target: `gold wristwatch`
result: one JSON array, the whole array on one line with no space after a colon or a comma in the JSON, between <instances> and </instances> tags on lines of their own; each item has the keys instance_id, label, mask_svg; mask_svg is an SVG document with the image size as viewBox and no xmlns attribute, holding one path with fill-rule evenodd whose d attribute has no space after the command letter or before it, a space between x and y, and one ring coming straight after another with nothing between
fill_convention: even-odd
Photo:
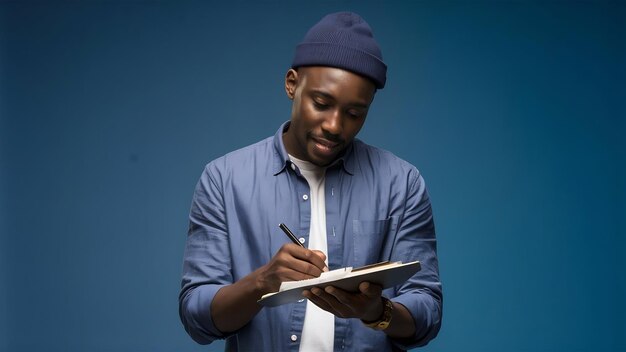
<instances>
[{"instance_id":1,"label":"gold wristwatch","mask_svg":"<svg viewBox=\"0 0 626 352\"><path fill-rule=\"evenodd\" d=\"M383 313L381 319L373 322L367 323L362 320L363 324L370 328L377 330L384 330L388 327L390 323L392 318L393 304L390 300L384 297L381 297L384 305L383 309Z\"/></svg>"}]
</instances>

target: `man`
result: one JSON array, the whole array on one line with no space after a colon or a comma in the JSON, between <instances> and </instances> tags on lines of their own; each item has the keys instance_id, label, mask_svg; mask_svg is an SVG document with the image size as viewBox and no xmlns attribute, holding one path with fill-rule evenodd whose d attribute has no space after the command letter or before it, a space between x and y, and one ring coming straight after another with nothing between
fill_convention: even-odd
<instances>
[{"instance_id":1,"label":"man","mask_svg":"<svg viewBox=\"0 0 626 352\"><path fill-rule=\"evenodd\" d=\"M442 294L438 274L435 232L430 203L423 179L415 167L387 152L365 144L355 137L363 125L376 91L385 87L386 65L368 24L356 14L343 12L327 15L308 32L296 51L293 63L285 78L286 95L292 100L291 120L282 125L274 136L216 159L207 165L194 192L185 254L180 306L181 319L188 333L200 344L226 337L226 350L261 351L388 351L422 346L435 337L441 324ZM306 301L263 309L257 302L263 294L277 291L281 282L313 278L325 271L349 266L356 267L385 260L409 262L419 259L422 269L404 284L381 291L381 286L362 282L357 293L331 288L305 290ZM279 222L287 224L307 248L291 243L278 227Z\"/></svg>"}]
</instances>

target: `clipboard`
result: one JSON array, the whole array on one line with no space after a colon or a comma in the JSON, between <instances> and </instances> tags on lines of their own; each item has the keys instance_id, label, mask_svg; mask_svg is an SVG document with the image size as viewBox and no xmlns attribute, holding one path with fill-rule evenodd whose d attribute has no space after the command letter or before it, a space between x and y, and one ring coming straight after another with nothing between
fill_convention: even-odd
<instances>
[{"instance_id":1,"label":"clipboard","mask_svg":"<svg viewBox=\"0 0 626 352\"><path fill-rule=\"evenodd\" d=\"M394 262L383 262L365 266L354 269L350 267L338 269L323 273L321 277L298 281L283 282L279 291L263 295L258 303L264 306L272 307L294 302L304 298L301 291L315 287L324 288L327 286L333 286L351 292L358 292L358 287L360 283L366 281L371 283L380 285L385 289L405 282L412 276L421 269L419 260L410 263Z\"/></svg>"}]
</instances>

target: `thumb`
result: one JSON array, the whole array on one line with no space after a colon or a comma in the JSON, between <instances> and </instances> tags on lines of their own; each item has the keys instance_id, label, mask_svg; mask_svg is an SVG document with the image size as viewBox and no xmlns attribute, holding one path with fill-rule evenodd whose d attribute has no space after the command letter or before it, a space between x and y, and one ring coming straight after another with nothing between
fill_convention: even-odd
<instances>
[{"instance_id":1,"label":"thumb","mask_svg":"<svg viewBox=\"0 0 626 352\"><path fill-rule=\"evenodd\" d=\"M382 286L376 284L372 284L368 282L362 282L359 286L359 288L360 292L369 298L377 298L381 296L382 294Z\"/></svg>"}]
</instances>

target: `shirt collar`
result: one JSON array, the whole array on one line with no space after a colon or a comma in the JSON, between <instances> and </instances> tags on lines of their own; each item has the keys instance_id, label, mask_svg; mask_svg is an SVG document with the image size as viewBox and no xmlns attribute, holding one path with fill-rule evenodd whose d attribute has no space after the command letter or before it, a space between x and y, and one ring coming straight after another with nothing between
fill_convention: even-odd
<instances>
[{"instance_id":1,"label":"shirt collar","mask_svg":"<svg viewBox=\"0 0 626 352\"><path fill-rule=\"evenodd\" d=\"M290 121L287 121L281 125L274 136L274 160L273 175L275 176L282 172L291 162L284 145L282 135L289 128ZM345 149L343 154L328 167L331 168L341 164L343 170L350 175L353 175L354 171L354 142L351 142Z\"/></svg>"}]
</instances>

